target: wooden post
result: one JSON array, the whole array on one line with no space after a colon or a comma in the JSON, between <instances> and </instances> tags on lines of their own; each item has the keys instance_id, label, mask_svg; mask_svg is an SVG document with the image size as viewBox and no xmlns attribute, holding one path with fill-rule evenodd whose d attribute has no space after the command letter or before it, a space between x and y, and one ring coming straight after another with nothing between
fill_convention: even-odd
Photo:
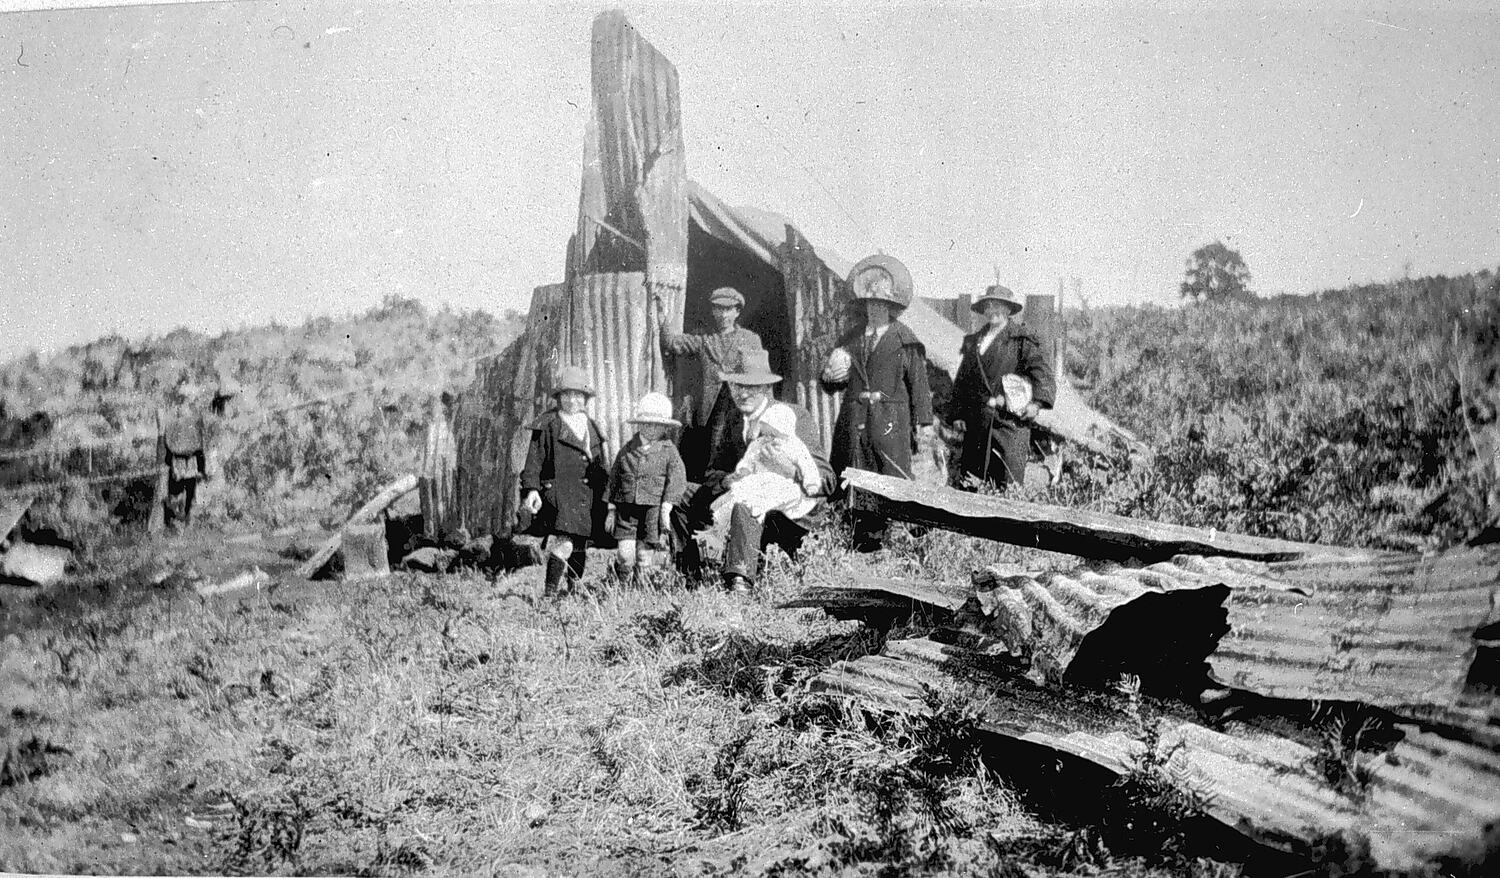
<instances>
[{"instance_id":1,"label":"wooden post","mask_svg":"<svg viewBox=\"0 0 1500 878\"><path fill-rule=\"evenodd\" d=\"M157 436L155 464L160 467L152 499L151 507L147 522L147 532L153 534L161 533L165 527L164 510L168 489L169 468L165 465L167 448L165 435L166 419L164 410L159 406L155 412Z\"/></svg>"},{"instance_id":2,"label":"wooden post","mask_svg":"<svg viewBox=\"0 0 1500 878\"><path fill-rule=\"evenodd\" d=\"M978 315L972 311L973 298L972 294L961 294L954 299L954 309L953 322L967 333L977 329Z\"/></svg>"},{"instance_id":3,"label":"wooden post","mask_svg":"<svg viewBox=\"0 0 1500 878\"><path fill-rule=\"evenodd\" d=\"M1039 336L1045 349L1053 351L1055 357L1058 316L1055 309L1055 299L1052 294L1027 295L1023 315L1024 323Z\"/></svg>"}]
</instances>

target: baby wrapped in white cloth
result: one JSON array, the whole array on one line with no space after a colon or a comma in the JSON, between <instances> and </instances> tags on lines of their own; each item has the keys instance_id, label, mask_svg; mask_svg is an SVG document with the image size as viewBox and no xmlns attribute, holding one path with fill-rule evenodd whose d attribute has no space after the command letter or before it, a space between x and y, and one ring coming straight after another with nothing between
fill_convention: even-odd
<instances>
[{"instance_id":1,"label":"baby wrapped in white cloth","mask_svg":"<svg viewBox=\"0 0 1500 878\"><path fill-rule=\"evenodd\" d=\"M726 522L734 504L743 503L762 522L769 511L778 511L794 520L807 515L816 505L821 488L821 478L815 459L805 443L798 438L795 430L796 418L792 408L775 402L760 417L758 435L750 443L735 470L725 481L730 490L714 502L713 507L716 522Z\"/></svg>"}]
</instances>

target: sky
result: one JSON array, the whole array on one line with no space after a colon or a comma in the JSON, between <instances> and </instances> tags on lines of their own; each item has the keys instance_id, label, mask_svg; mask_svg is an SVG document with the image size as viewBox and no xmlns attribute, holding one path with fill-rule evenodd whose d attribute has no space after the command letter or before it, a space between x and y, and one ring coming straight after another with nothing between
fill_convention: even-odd
<instances>
[{"instance_id":1,"label":"sky","mask_svg":"<svg viewBox=\"0 0 1500 878\"><path fill-rule=\"evenodd\" d=\"M1089 304L1174 303L1188 253L1217 238L1242 252L1260 294L1301 293L1416 274L1455 274L1500 264L1500 4L1121 4L999 3L558 4L249 2L11 11L0 22L0 330L11 353L55 349L107 334L160 335L180 326L206 332L366 310L392 294L461 309L527 310L533 287L562 280L567 237L575 229L589 83L589 24L596 13L616 5L679 68L688 174L727 201L786 213L813 242L852 261L880 249L909 265L920 296L975 294L997 278L1021 294L1056 292L1059 277L1076 277Z\"/></svg>"}]
</instances>

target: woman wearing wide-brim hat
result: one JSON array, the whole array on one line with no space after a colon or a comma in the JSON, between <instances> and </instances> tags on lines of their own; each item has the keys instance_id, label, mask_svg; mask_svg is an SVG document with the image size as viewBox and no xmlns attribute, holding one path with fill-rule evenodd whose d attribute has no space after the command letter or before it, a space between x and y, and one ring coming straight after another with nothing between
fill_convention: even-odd
<instances>
[{"instance_id":1,"label":"woman wearing wide-brim hat","mask_svg":"<svg viewBox=\"0 0 1500 878\"><path fill-rule=\"evenodd\" d=\"M568 366L559 371L552 394L557 404L534 422L526 463L520 477L522 518L533 516L529 526L519 521L525 531L546 537L547 566L543 588L548 597L556 597L584 573L587 544L602 530L607 508L603 500L609 478L608 457L602 430L583 409L594 391L583 368Z\"/></svg>"},{"instance_id":2,"label":"woman wearing wide-brim hat","mask_svg":"<svg viewBox=\"0 0 1500 878\"><path fill-rule=\"evenodd\" d=\"M845 393L832 439L831 462L836 474L849 466L910 479L917 427L929 427L934 422L924 345L899 318L913 298L911 274L900 261L882 254L863 259L852 268L848 281L852 291L854 310L863 319L840 338L821 375L825 391Z\"/></svg>"},{"instance_id":3,"label":"woman wearing wide-brim hat","mask_svg":"<svg viewBox=\"0 0 1500 878\"><path fill-rule=\"evenodd\" d=\"M1023 310L1023 305L1008 288L998 284L990 286L970 307L986 318L986 325L964 337L960 352L961 362L954 381L952 403L955 425L965 432L959 467L960 482L972 488L984 483L997 488L1022 483L1029 450L1032 423L1041 409L1053 407L1056 391L1052 358L1041 339L1015 316Z\"/></svg>"}]
</instances>

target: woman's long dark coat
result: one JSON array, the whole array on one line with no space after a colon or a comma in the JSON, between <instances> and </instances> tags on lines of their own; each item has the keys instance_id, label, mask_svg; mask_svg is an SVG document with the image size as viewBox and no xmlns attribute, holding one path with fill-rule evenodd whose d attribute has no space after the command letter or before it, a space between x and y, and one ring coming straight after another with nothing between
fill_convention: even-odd
<instances>
[{"instance_id":1,"label":"woman's long dark coat","mask_svg":"<svg viewBox=\"0 0 1500 878\"><path fill-rule=\"evenodd\" d=\"M562 420L556 409L542 414L533 425L531 441L525 466L521 474L522 497L529 490L539 491L544 504L540 516L539 528L551 533L587 539L601 531L606 509L603 499L609 480L609 471L602 432L592 419L588 420L589 441L585 443L575 436Z\"/></svg>"},{"instance_id":2,"label":"woman's long dark coat","mask_svg":"<svg viewBox=\"0 0 1500 878\"><path fill-rule=\"evenodd\" d=\"M1021 484L1029 451L1031 426L1008 412L995 410L987 405L989 399L1002 394L1001 377L1007 374L1016 374L1031 381L1033 401L1043 408L1052 408L1056 393L1055 377L1051 358L1037 335L1022 323L1010 322L989 349L980 354L978 348L988 327L965 336L961 348L961 361L953 386L952 413L967 424L960 462L960 473L994 485Z\"/></svg>"},{"instance_id":3,"label":"woman's long dark coat","mask_svg":"<svg viewBox=\"0 0 1500 878\"><path fill-rule=\"evenodd\" d=\"M836 474L853 467L905 478L911 478L916 425L930 425L934 419L924 346L908 326L893 320L871 352L866 350L864 325L842 338L838 345L850 355L851 364L846 382L823 382L825 391L845 391L833 434L830 461Z\"/></svg>"}]
</instances>

